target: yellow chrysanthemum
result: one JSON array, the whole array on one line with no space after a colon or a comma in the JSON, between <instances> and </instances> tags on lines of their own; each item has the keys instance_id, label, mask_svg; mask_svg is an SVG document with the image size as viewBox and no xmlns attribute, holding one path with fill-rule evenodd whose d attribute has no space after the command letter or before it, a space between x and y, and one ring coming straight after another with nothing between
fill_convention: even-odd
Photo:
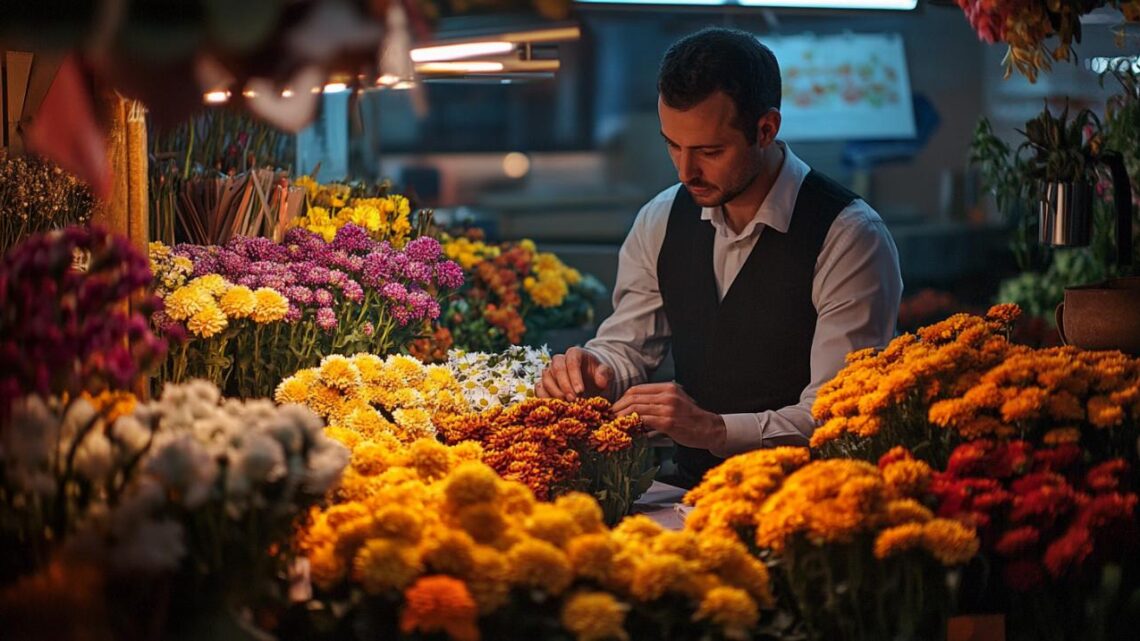
<instances>
[{"instance_id":1,"label":"yellow chrysanthemum","mask_svg":"<svg viewBox=\"0 0 1140 641\"><path fill-rule=\"evenodd\" d=\"M882 471L883 480L896 495L902 497L911 497L920 495L928 487L934 471L923 461L913 460L900 460L886 466Z\"/></svg>"},{"instance_id":2,"label":"yellow chrysanthemum","mask_svg":"<svg viewBox=\"0 0 1140 641\"><path fill-rule=\"evenodd\" d=\"M560 496L555 499L554 505L568 514L573 521L576 529L584 533L604 531L603 513L601 507L593 496L580 492L570 492Z\"/></svg>"},{"instance_id":3,"label":"yellow chrysanthemum","mask_svg":"<svg viewBox=\"0 0 1140 641\"><path fill-rule=\"evenodd\" d=\"M573 537L579 533L578 529L572 516L567 512L554 505L546 503L537 504L523 526L527 533L536 538L550 543L561 548Z\"/></svg>"},{"instance_id":4,"label":"yellow chrysanthemum","mask_svg":"<svg viewBox=\"0 0 1140 641\"><path fill-rule=\"evenodd\" d=\"M461 508L455 515L458 525L472 537L477 543L499 546L500 540L509 525L497 506L485 503L478 503Z\"/></svg>"},{"instance_id":5,"label":"yellow chrysanthemum","mask_svg":"<svg viewBox=\"0 0 1140 641\"><path fill-rule=\"evenodd\" d=\"M886 504L884 518L885 523L889 525L898 525L911 522L924 523L933 518L933 513L926 507L914 499L908 498L890 501Z\"/></svg>"},{"instance_id":6,"label":"yellow chrysanthemum","mask_svg":"<svg viewBox=\"0 0 1140 641\"><path fill-rule=\"evenodd\" d=\"M745 591L730 587L717 587L708 591L702 600L698 609L692 617L696 621L706 620L721 627L726 638L740 640L751 638L749 632L759 620L759 611L756 604Z\"/></svg>"},{"instance_id":7,"label":"yellow chrysanthemum","mask_svg":"<svg viewBox=\"0 0 1140 641\"><path fill-rule=\"evenodd\" d=\"M918 522L910 522L885 529L877 535L874 545L874 556L879 559L884 559L899 555L910 550L922 548L923 542L923 524Z\"/></svg>"},{"instance_id":8,"label":"yellow chrysanthemum","mask_svg":"<svg viewBox=\"0 0 1140 641\"><path fill-rule=\"evenodd\" d=\"M401 355L391 355L385 362L385 368L394 372L400 377L406 386L415 387L419 386L423 382L426 372L422 363L416 359L409 356Z\"/></svg>"},{"instance_id":9,"label":"yellow chrysanthemum","mask_svg":"<svg viewBox=\"0 0 1140 641\"><path fill-rule=\"evenodd\" d=\"M335 389L318 382L313 384L309 388L305 405L320 416L331 421L339 419L344 402L343 396Z\"/></svg>"},{"instance_id":10,"label":"yellow chrysanthemum","mask_svg":"<svg viewBox=\"0 0 1140 641\"><path fill-rule=\"evenodd\" d=\"M208 274L191 280L191 285L199 287L204 291L215 297L222 295L225 291L232 286L225 278L217 274Z\"/></svg>"},{"instance_id":11,"label":"yellow chrysanthemum","mask_svg":"<svg viewBox=\"0 0 1140 641\"><path fill-rule=\"evenodd\" d=\"M473 568L470 574L466 577L468 586L481 614L488 614L503 606L509 599L510 586L509 581L509 569L506 557L492 548L477 545L472 556Z\"/></svg>"},{"instance_id":12,"label":"yellow chrysanthemum","mask_svg":"<svg viewBox=\"0 0 1140 641\"><path fill-rule=\"evenodd\" d=\"M367 540L358 551L353 562L353 579L361 584L362 588L369 594L381 594L390 590L402 589L412 582L422 571L422 565L415 548L410 547L403 543L380 538Z\"/></svg>"},{"instance_id":13,"label":"yellow chrysanthemum","mask_svg":"<svg viewBox=\"0 0 1140 641\"><path fill-rule=\"evenodd\" d=\"M552 595L559 595L569 586L573 579L573 573L566 556L562 551L549 543L533 539L522 541L511 548L507 554L510 582L515 585L543 590Z\"/></svg>"},{"instance_id":14,"label":"yellow chrysanthemum","mask_svg":"<svg viewBox=\"0 0 1140 641\"><path fill-rule=\"evenodd\" d=\"M451 449L452 454L457 462L470 461L481 461L483 457L484 451L482 444L477 441L463 441L452 446Z\"/></svg>"},{"instance_id":15,"label":"yellow chrysanthemum","mask_svg":"<svg viewBox=\"0 0 1140 641\"><path fill-rule=\"evenodd\" d=\"M414 438L435 436L436 430L429 412L421 408L401 408L393 411L392 415L397 425Z\"/></svg>"},{"instance_id":16,"label":"yellow chrysanthemum","mask_svg":"<svg viewBox=\"0 0 1140 641\"><path fill-rule=\"evenodd\" d=\"M165 313L172 319L176 321L186 321L206 307L214 304L212 296L204 289L196 285L190 284L177 289L165 298L164 303Z\"/></svg>"},{"instance_id":17,"label":"yellow chrysanthemum","mask_svg":"<svg viewBox=\"0 0 1140 641\"><path fill-rule=\"evenodd\" d=\"M311 383L303 379L296 376L292 376L282 381L275 390L274 397L275 402L282 404L294 403L297 404L305 404L308 399Z\"/></svg>"},{"instance_id":18,"label":"yellow chrysanthemum","mask_svg":"<svg viewBox=\"0 0 1140 641\"><path fill-rule=\"evenodd\" d=\"M690 570L683 558L673 554L659 554L639 559L636 565L630 590L633 597L640 601L645 602L653 601L660 598L667 593L683 593Z\"/></svg>"},{"instance_id":19,"label":"yellow chrysanthemum","mask_svg":"<svg viewBox=\"0 0 1140 641\"><path fill-rule=\"evenodd\" d=\"M228 325L228 321L225 314L211 301L191 317L187 323L187 329L201 338L210 338L225 330Z\"/></svg>"},{"instance_id":20,"label":"yellow chrysanthemum","mask_svg":"<svg viewBox=\"0 0 1140 641\"><path fill-rule=\"evenodd\" d=\"M224 313L231 318L240 319L250 317L257 305L257 299L252 290L242 285L237 285L229 288L217 302Z\"/></svg>"},{"instance_id":21,"label":"yellow chrysanthemum","mask_svg":"<svg viewBox=\"0 0 1140 641\"><path fill-rule=\"evenodd\" d=\"M1064 428L1058 428L1051 430L1044 435L1043 442L1047 445L1054 446L1069 443L1076 443L1080 441L1080 429L1073 427L1068 427Z\"/></svg>"},{"instance_id":22,"label":"yellow chrysanthemum","mask_svg":"<svg viewBox=\"0 0 1140 641\"><path fill-rule=\"evenodd\" d=\"M376 355L365 353L358 353L351 358L352 362L356 367L360 373L364 383L372 385L379 379L384 368L384 364L383 359Z\"/></svg>"},{"instance_id":23,"label":"yellow chrysanthemum","mask_svg":"<svg viewBox=\"0 0 1140 641\"><path fill-rule=\"evenodd\" d=\"M629 637L624 628L625 617L629 607L616 599L613 595L603 592L578 592L567 599L563 605L560 619L563 627L574 635L577 641L626 641Z\"/></svg>"},{"instance_id":24,"label":"yellow chrysanthemum","mask_svg":"<svg viewBox=\"0 0 1140 641\"><path fill-rule=\"evenodd\" d=\"M617 543L613 541L607 533L595 533L574 537L566 546L566 553L572 567L578 576L598 581L604 581L608 578L614 557L619 549Z\"/></svg>"},{"instance_id":25,"label":"yellow chrysanthemum","mask_svg":"<svg viewBox=\"0 0 1140 641\"><path fill-rule=\"evenodd\" d=\"M260 287L254 293L256 300L256 306L251 316L256 323L263 324L278 321L283 319L288 311L288 300L281 294L275 290L267 287Z\"/></svg>"},{"instance_id":26,"label":"yellow chrysanthemum","mask_svg":"<svg viewBox=\"0 0 1140 641\"><path fill-rule=\"evenodd\" d=\"M495 501L498 495L498 476L491 468L480 462L471 461L459 464L445 481L444 490L447 502L456 508Z\"/></svg>"},{"instance_id":27,"label":"yellow chrysanthemum","mask_svg":"<svg viewBox=\"0 0 1140 641\"><path fill-rule=\"evenodd\" d=\"M381 438L387 434L395 434L397 430L396 426L386 419L374 408L355 408L351 411L342 414L341 423L344 427L352 430L366 438L373 439Z\"/></svg>"},{"instance_id":28,"label":"yellow chrysanthemum","mask_svg":"<svg viewBox=\"0 0 1140 641\"><path fill-rule=\"evenodd\" d=\"M375 511L372 517L374 521L373 532L378 536L405 542L409 544L415 544L419 542L424 525L424 519L417 511L401 505L387 505Z\"/></svg>"},{"instance_id":29,"label":"yellow chrysanthemum","mask_svg":"<svg viewBox=\"0 0 1140 641\"><path fill-rule=\"evenodd\" d=\"M465 531L453 529L442 529L434 533L434 537L425 542L422 551L422 561L430 571L462 577L466 577L473 573L475 568L474 556L476 543Z\"/></svg>"},{"instance_id":30,"label":"yellow chrysanthemum","mask_svg":"<svg viewBox=\"0 0 1140 641\"><path fill-rule=\"evenodd\" d=\"M316 547L308 551L309 571L313 583L322 588L329 589L344 580L347 573L347 569L343 559L336 551L334 546L330 544Z\"/></svg>"},{"instance_id":31,"label":"yellow chrysanthemum","mask_svg":"<svg viewBox=\"0 0 1140 641\"><path fill-rule=\"evenodd\" d=\"M980 543L975 532L957 520L938 518L923 524L923 530L922 534L924 547L933 554L935 558L945 565L957 565L967 562L977 554Z\"/></svg>"},{"instance_id":32,"label":"yellow chrysanthemum","mask_svg":"<svg viewBox=\"0 0 1140 641\"><path fill-rule=\"evenodd\" d=\"M433 439L418 439L409 446L408 455L411 465L426 483L444 478L449 472L453 464L452 456L449 448Z\"/></svg>"},{"instance_id":33,"label":"yellow chrysanthemum","mask_svg":"<svg viewBox=\"0 0 1140 641\"><path fill-rule=\"evenodd\" d=\"M320 379L327 385L343 392L357 389L362 386L362 378L360 372L350 359L338 354L332 354L323 358L318 369Z\"/></svg>"}]
</instances>

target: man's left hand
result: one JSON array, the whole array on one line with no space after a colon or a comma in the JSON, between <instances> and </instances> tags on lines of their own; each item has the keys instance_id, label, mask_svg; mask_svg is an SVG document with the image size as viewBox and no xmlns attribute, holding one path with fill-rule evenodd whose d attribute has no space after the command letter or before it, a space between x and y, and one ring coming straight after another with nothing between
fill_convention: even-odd
<instances>
[{"instance_id":1,"label":"man's left hand","mask_svg":"<svg viewBox=\"0 0 1140 641\"><path fill-rule=\"evenodd\" d=\"M636 412L646 427L668 435L677 443L685 446L719 451L723 450L726 437L726 426L720 415L704 410L674 382L637 385L630 388L612 407L619 416Z\"/></svg>"}]
</instances>

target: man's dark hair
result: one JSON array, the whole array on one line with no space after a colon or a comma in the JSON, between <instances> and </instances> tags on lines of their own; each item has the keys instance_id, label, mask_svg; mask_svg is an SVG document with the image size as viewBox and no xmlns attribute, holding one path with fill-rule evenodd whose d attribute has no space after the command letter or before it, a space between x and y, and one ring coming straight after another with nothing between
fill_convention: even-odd
<instances>
[{"instance_id":1,"label":"man's dark hair","mask_svg":"<svg viewBox=\"0 0 1140 641\"><path fill-rule=\"evenodd\" d=\"M781 107L781 78L778 63L773 53L752 35L742 31L723 28L707 28L683 38L673 44L663 57L658 76L658 92L666 105L675 109L686 110L701 102L717 91L723 91L735 104L737 115L735 126L741 130L750 144L755 143L757 137L756 124L760 117L771 109Z\"/></svg>"}]
</instances>

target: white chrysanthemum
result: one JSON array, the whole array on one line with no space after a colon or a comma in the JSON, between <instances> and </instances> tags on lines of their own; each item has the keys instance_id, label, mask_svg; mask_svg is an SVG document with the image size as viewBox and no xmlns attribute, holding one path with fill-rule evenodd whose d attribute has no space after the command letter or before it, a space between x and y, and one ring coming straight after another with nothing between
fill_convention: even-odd
<instances>
[{"instance_id":1,"label":"white chrysanthemum","mask_svg":"<svg viewBox=\"0 0 1140 641\"><path fill-rule=\"evenodd\" d=\"M105 479L112 469L114 462L114 455L111 441L103 434L102 430L95 429L90 431L79 444L75 451L74 468L79 475L92 482L99 482Z\"/></svg>"},{"instance_id":2,"label":"white chrysanthemum","mask_svg":"<svg viewBox=\"0 0 1140 641\"><path fill-rule=\"evenodd\" d=\"M255 484L274 482L286 475L285 451L280 443L270 435L262 433L251 433L243 436L239 447L232 452L229 463L228 474L240 474Z\"/></svg>"},{"instance_id":3,"label":"white chrysanthemum","mask_svg":"<svg viewBox=\"0 0 1140 641\"><path fill-rule=\"evenodd\" d=\"M132 459L146 448L151 438L151 430L140 421L136 414L121 416L116 420L111 429L112 434L118 445L118 455L121 463Z\"/></svg>"},{"instance_id":4,"label":"white chrysanthemum","mask_svg":"<svg viewBox=\"0 0 1140 641\"><path fill-rule=\"evenodd\" d=\"M175 496L180 497L186 508L193 509L201 505L209 496L211 487L217 478L217 466L215 461L201 444L197 442L188 434L183 433L176 435L163 435L147 463L147 471L152 474Z\"/></svg>"}]
</instances>

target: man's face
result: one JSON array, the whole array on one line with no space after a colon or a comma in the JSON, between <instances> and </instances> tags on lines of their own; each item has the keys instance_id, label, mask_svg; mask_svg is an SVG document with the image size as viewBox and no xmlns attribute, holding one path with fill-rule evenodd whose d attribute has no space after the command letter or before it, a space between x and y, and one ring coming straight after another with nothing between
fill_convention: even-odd
<instances>
[{"instance_id":1,"label":"man's face","mask_svg":"<svg viewBox=\"0 0 1140 641\"><path fill-rule=\"evenodd\" d=\"M723 92L717 91L690 109L681 111L670 107L659 98L658 107L661 130L680 180L688 189L696 203L703 207L718 207L731 201L747 189L760 173L763 141L759 136L756 143L749 144L742 131L735 126L736 108L731 99Z\"/></svg>"}]
</instances>

